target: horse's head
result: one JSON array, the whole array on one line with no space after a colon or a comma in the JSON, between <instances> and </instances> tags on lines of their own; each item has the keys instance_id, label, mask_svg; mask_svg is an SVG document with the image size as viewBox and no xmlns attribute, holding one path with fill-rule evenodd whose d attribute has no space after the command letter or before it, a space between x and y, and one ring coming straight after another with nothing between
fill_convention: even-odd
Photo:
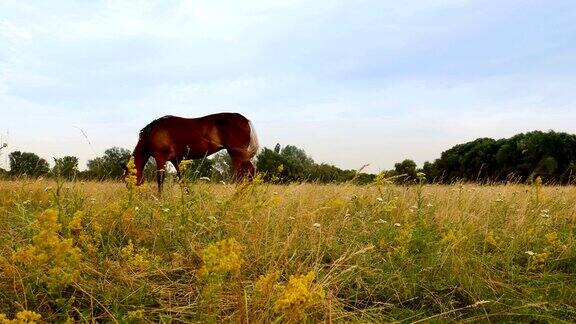
<instances>
[{"instance_id":1,"label":"horse's head","mask_svg":"<svg viewBox=\"0 0 576 324\"><path fill-rule=\"evenodd\" d=\"M143 172L143 167L135 164L134 157L131 157L129 161L125 163L120 163L120 167L123 169L123 173L121 177L121 181L125 182L129 182L137 186L141 185L144 181Z\"/></svg>"}]
</instances>

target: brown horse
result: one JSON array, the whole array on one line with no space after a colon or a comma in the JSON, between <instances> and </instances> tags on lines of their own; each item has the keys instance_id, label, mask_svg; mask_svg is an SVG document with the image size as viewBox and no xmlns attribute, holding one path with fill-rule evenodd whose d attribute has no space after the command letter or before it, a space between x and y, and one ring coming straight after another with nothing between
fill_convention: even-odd
<instances>
[{"instance_id":1,"label":"brown horse","mask_svg":"<svg viewBox=\"0 0 576 324\"><path fill-rule=\"evenodd\" d=\"M161 192L164 179L165 165L168 160L175 167L178 177L181 177L179 166L180 161L187 159L195 159L204 158L225 148L231 157L234 174L234 181L252 178L255 172L255 168L251 161L258 149L258 141L252 123L239 113L219 113L197 118L184 118L173 116L167 116L154 120L140 131L139 140L133 152L134 161L136 169L137 185L141 185L144 181L143 172L145 165L151 156L156 160L158 191ZM126 172L127 167L122 165Z\"/></svg>"}]
</instances>

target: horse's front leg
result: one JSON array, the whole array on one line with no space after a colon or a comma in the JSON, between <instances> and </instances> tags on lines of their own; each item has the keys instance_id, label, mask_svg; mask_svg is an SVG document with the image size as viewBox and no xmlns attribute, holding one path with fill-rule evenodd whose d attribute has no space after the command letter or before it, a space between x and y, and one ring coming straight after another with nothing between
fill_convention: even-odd
<instances>
[{"instance_id":1,"label":"horse's front leg","mask_svg":"<svg viewBox=\"0 0 576 324\"><path fill-rule=\"evenodd\" d=\"M161 195L165 178L165 168L166 162L165 160L160 158L156 158L156 165L157 169L156 174L157 178L158 190L158 194Z\"/></svg>"},{"instance_id":2,"label":"horse's front leg","mask_svg":"<svg viewBox=\"0 0 576 324\"><path fill-rule=\"evenodd\" d=\"M242 164L242 160L236 157L232 157L232 167L233 175L232 182L238 182L242 180L243 175Z\"/></svg>"},{"instance_id":3,"label":"horse's front leg","mask_svg":"<svg viewBox=\"0 0 576 324\"><path fill-rule=\"evenodd\" d=\"M242 162L243 175L242 175L246 180L250 181L254 178L256 170L254 164L249 160Z\"/></svg>"}]
</instances>

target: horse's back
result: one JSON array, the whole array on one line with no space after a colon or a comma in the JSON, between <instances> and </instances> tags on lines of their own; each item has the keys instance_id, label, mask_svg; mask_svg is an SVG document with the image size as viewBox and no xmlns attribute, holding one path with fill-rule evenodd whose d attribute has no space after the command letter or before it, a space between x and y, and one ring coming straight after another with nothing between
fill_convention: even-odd
<instances>
[{"instance_id":1,"label":"horse's back","mask_svg":"<svg viewBox=\"0 0 576 324\"><path fill-rule=\"evenodd\" d=\"M223 147L227 148L232 147L234 148L247 146L250 141L250 127L249 120L241 114L225 112L226 113L218 113L196 118L187 118L170 115L164 116L155 120L145 127L141 132L146 138L150 151L176 151L189 150L192 148L196 148L201 151L213 151Z\"/></svg>"},{"instance_id":2,"label":"horse's back","mask_svg":"<svg viewBox=\"0 0 576 324\"><path fill-rule=\"evenodd\" d=\"M210 121L215 123L216 124L226 124L239 123L243 123L248 121L248 119L239 113L223 112L224 113L219 113L213 114L198 118L196 119Z\"/></svg>"},{"instance_id":3,"label":"horse's back","mask_svg":"<svg viewBox=\"0 0 576 324\"><path fill-rule=\"evenodd\" d=\"M141 130L152 129L153 127L162 126L170 128L188 124L189 125L198 124L198 125L223 124L228 124L248 122L248 119L241 114L237 113L227 112L217 113L195 118L188 118L171 115L166 115L162 117L156 119Z\"/></svg>"}]
</instances>

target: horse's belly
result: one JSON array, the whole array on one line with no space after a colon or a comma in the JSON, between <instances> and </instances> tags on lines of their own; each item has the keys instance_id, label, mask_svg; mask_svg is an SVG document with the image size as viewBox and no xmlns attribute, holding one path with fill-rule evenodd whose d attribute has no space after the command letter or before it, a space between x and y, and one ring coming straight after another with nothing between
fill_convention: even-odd
<instances>
[{"instance_id":1,"label":"horse's belly","mask_svg":"<svg viewBox=\"0 0 576 324\"><path fill-rule=\"evenodd\" d=\"M180 152L182 152L180 155L185 159L196 159L203 158L217 152L223 148L221 146L210 143L190 143L181 148Z\"/></svg>"}]
</instances>

